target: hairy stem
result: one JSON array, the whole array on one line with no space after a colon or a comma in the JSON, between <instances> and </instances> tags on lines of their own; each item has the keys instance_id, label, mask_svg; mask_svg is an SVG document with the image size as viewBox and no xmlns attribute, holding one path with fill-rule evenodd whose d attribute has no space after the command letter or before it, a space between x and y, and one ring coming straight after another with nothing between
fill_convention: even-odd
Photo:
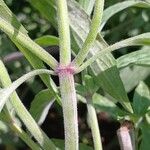
<instances>
[{"instance_id":1,"label":"hairy stem","mask_svg":"<svg viewBox=\"0 0 150 150\"><path fill-rule=\"evenodd\" d=\"M16 92L12 92L14 93L10 96L10 102L14 109L17 114L22 121L25 125L28 130L33 135L36 140L40 145L43 149L48 150L55 150L56 148L52 141L48 138L46 134L41 130L35 121L25 107L22 103ZM8 87L11 83L12 85L11 80L5 67L1 60L0 63L0 80L1 82L3 87Z\"/></svg>"},{"instance_id":2,"label":"hairy stem","mask_svg":"<svg viewBox=\"0 0 150 150\"><path fill-rule=\"evenodd\" d=\"M60 63L56 71L58 74L60 82L60 88L62 101L63 113L64 118L65 138L65 150L78 150L78 132L77 113L77 102L75 89L74 80L74 75L73 77L74 70L70 64L71 64L71 54L70 37L69 22L67 6L67 1L65 0L57 0L58 20L59 37L60 57Z\"/></svg>"},{"instance_id":3,"label":"hairy stem","mask_svg":"<svg viewBox=\"0 0 150 150\"><path fill-rule=\"evenodd\" d=\"M58 21L58 22L59 40L60 38L59 42L60 52L60 64L66 66L70 63L71 59L71 55L70 42L70 36L69 23L68 12L67 8L67 4L66 0L57 0L57 5Z\"/></svg>"},{"instance_id":4,"label":"hairy stem","mask_svg":"<svg viewBox=\"0 0 150 150\"><path fill-rule=\"evenodd\" d=\"M104 4L104 0L96 0L95 5L94 13L93 18L91 24L90 30L86 39L83 45L81 50L80 50L78 54L74 60L75 67L76 65L77 67L81 65L86 57L87 57L87 55L91 47L95 40L98 33L98 30L101 22L103 11Z\"/></svg>"},{"instance_id":5,"label":"hairy stem","mask_svg":"<svg viewBox=\"0 0 150 150\"><path fill-rule=\"evenodd\" d=\"M148 45L149 47L150 43L150 34L149 32L147 33L141 34L134 37L129 38L116 43L102 50L97 52L95 55L90 58L79 67L75 72L78 73L85 69L86 68L90 65L95 61L96 61L96 59L104 57L104 55L105 55L111 52L119 49L122 48L130 46L133 46Z\"/></svg>"},{"instance_id":6,"label":"hairy stem","mask_svg":"<svg viewBox=\"0 0 150 150\"><path fill-rule=\"evenodd\" d=\"M41 149L38 144L34 142L27 133L18 126L16 122L15 124L15 121L12 115L11 114L11 113L6 107L5 112L6 117L5 115L4 121L7 123L11 130L15 132L15 134L17 134L29 147L33 150L41 150Z\"/></svg>"},{"instance_id":7,"label":"hairy stem","mask_svg":"<svg viewBox=\"0 0 150 150\"><path fill-rule=\"evenodd\" d=\"M102 145L100 133L98 122L97 118L96 111L92 103L91 99L88 99L87 97L87 105L89 120L92 133L94 145L95 150L102 150Z\"/></svg>"},{"instance_id":8,"label":"hairy stem","mask_svg":"<svg viewBox=\"0 0 150 150\"><path fill-rule=\"evenodd\" d=\"M0 29L6 33L9 37L13 39L13 41L18 43L22 46L26 48L34 54L39 58L49 65L52 69L56 69L56 68L58 64L58 63L54 57L47 52L41 47L33 41L26 35L16 29L11 25L3 19L1 17L0 19Z\"/></svg>"},{"instance_id":9,"label":"hairy stem","mask_svg":"<svg viewBox=\"0 0 150 150\"><path fill-rule=\"evenodd\" d=\"M74 79L73 75L69 72L65 70L63 70L59 73L60 87L62 99L63 112L64 118L65 137L65 150L78 150L78 131L77 114L77 103L76 94L75 90Z\"/></svg>"}]
</instances>

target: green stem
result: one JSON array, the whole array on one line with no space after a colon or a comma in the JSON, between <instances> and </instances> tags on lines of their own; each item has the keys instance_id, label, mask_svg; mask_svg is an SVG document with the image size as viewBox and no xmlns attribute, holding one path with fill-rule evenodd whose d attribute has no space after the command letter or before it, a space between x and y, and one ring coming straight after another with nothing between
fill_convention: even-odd
<instances>
[{"instance_id":1,"label":"green stem","mask_svg":"<svg viewBox=\"0 0 150 150\"><path fill-rule=\"evenodd\" d=\"M52 71L45 69L39 69L32 71L22 76L11 84L11 85L6 88L6 91L8 88L11 94L15 89L16 89L24 82L29 79L37 75L44 74L49 74L54 75L56 74Z\"/></svg>"},{"instance_id":2,"label":"green stem","mask_svg":"<svg viewBox=\"0 0 150 150\"><path fill-rule=\"evenodd\" d=\"M26 127L34 137L43 149L48 150L56 150L56 148L52 141L48 138L46 134L41 130L35 121L27 110L22 103L16 92L15 92L11 95L10 100L10 102L15 110L17 114L22 121L25 125ZM3 87L7 87L11 84L12 84L7 71L3 63L0 60L0 80L3 86Z\"/></svg>"},{"instance_id":3,"label":"green stem","mask_svg":"<svg viewBox=\"0 0 150 150\"><path fill-rule=\"evenodd\" d=\"M77 111L77 102L75 89L74 80L74 75L73 77L74 70L71 65L70 67L71 60L71 56L70 39L70 35L67 6L67 1L65 0L57 0L58 17L59 37L60 43L60 64L56 70L56 71L58 74L60 82L60 88L62 101L63 113L64 119L65 139L65 150L78 150L78 130Z\"/></svg>"},{"instance_id":4,"label":"green stem","mask_svg":"<svg viewBox=\"0 0 150 150\"><path fill-rule=\"evenodd\" d=\"M65 137L65 150L78 150L78 132L77 109L77 103L76 94L75 90L74 79L73 75L68 72L64 70L59 73L60 84L60 88L62 100L63 111L64 119Z\"/></svg>"},{"instance_id":5,"label":"green stem","mask_svg":"<svg viewBox=\"0 0 150 150\"><path fill-rule=\"evenodd\" d=\"M15 122L12 116L11 117L11 113L6 109L5 110L6 118L5 119L8 124L8 125L12 130L13 131L28 145L32 150L41 150L41 148L30 138L28 134L21 129Z\"/></svg>"},{"instance_id":6,"label":"green stem","mask_svg":"<svg viewBox=\"0 0 150 150\"><path fill-rule=\"evenodd\" d=\"M0 103L0 111L1 111L4 105L12 93L24 82L32 77L36 75L45 74L54 74L54 72L46 69L38 69L33 71L32 71L24 75L12 83L12 84L5 88L1 90L1 98L2 96ZM0 66L4 67L2 62L0 60ZM2 72L3 68L0 68L0 72ZM1 74L0 76L2 76Z\"/></svg>"},{"instance_id":7,"label":"green stem","mask_svg":"<svg viewBox=\"0 0 150 150\"><path fill-rule=\"evenodd\" d=\"M97 118L96 111L91 100L92 99L87 98L87 105L89 120L92 133L94 145L95 150L102 150L102 144L101 140L100 131Z\"/></svg>"},{"instance_id":8,"label":"green stem","mask_svg":"<svg viewBox=\"0 0 150 150\"><path fill-rule=\"evenodd\" d=\"M41 47L33 41L26 35L16 29L7 22L4 19L0 18L0 29L6 33L9 37L13 39L13 41L17 42L18 43L22 46L28 49L29 50L38 57L46 63L53 69L55 69L57 67L58 63L54 57L52 56Z\"/></svg>"},{"instance_id":9,"label":"green stem","mask_svg":"<svg viewBox=\"0 0 150 150\"><path fill-rule=\"evenodd\" d=\"M59 40L60 38L59 42L60 52L60 64L66 66L70 63L71 59L71 55L70 40L70 36L69 23L68 12L67 8L67 4L66 0L57 0L57 5L58 21L58 22Z\"/></svg>"},{"instance_id":10,"label":"green stem","mask_svg":"<svg viewBox=\"0 0 150 150\"><path fill-rule=\"evenodd\" d=\"M83 62L85 58L86 58L89 51L95 40L98 33L98 30L101 22L103 11L104 4L104 0L96 0L95 5L94 13L93 18L91 24L90 30L86 39L83 45L81 50L79 52L75 58L73 62L74 62L74 64L76 67L80 66Z\"/></svg>"},{"instance_id":11,"label":"green stem","mask_svg":"<svg viewBox=\"0 0 150 150\"><path fill-rule=\"evenodd\" d=\"M104 55L105 55L111 52L119 49L122 48L130 46L135 46L146 45L150 45L150 34L149 32L147 33L141 34L137 36L126 39L122 41L116 43L98 52L84 63L74 72L78 73L85 69L86 68L99 58L104 57Z\"/></svg>"},{"instance_id":12,"label":"green stem","mask_svg":"<svg viewBox=\"0 0 150 150\"><path fill-rule=\"evenodd\" d=\"M17 134L29 147L33 150L41 150L41 149L37 144L32 141L28 135L29 134L25 134L27 133L25 132L16 124L11 124L11 128L16 134L17 132Z\"/></svg>"}]
</instances>

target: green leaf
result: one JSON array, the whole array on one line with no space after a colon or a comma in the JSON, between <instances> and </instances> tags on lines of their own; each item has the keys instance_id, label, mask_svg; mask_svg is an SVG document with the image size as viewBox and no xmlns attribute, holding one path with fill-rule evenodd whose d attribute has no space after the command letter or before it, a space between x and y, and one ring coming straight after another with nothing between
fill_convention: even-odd
<instances>
[{"instance_id":1,"label":"green leaf","mask_svg":"<svg viewBox=\"0 0 150 150\"><path fill-rule=\"evenodd\" d=\"M52 140L56 145L58 147L62 150L64 150L65 145L64 144L65 141L61 139L52 139ZM92 147L85 145L87 144L80 143L79 145L79 149L82 150L93 150L93 148L90 148Z\"/></svg>"},{"instance_id":2,"label":"green leaf","mask_svg":"<svg viewBox=\"0 0 150 150\"><path fill-rule=\"evenodd\" d=\"M88 15L90 16L92 12L94 6L95 0L79 0L79 3Z\"/></svg>"},{"instance_id":3,"label":"green leaf","mask_svg":"<svg viewBox=\"0 0 150 150\"><path fill-rule=\"evenodd\" d=\"M109 94L113 97L120 103L122 104L127 111L132 112L133 112L132 109L130 102L126 93L122 82L120 82L121 79L120 78L117 67L115 66L110 69L108 69L104 71L96 77L95 78L95 83L100 86ZM117 72L118 74L116 77Z\"/></svg>"},{"instance_id":4,"label":"green leaf","mask_svg":"<svg viewBox=\"0 0 150 150\"><path fill-rule=\"evenodd\" d=\"M120 76L123 82L126 92L130 92L135 87L139 84L139 82L144 80L150 75L150 71L149 67L138 66L134 66L132 67L127 67L120 70Z\"/></svg>"},{"instance_id":5,"label":"green leaf","mask_svg":"<svg viewBox=\"0 0 150 150\"><path fill-rule=\"evenodd\" d=\"M83 96L85 96L87 94L87 90L84 85L78 84L76 84L76 89L77 93L78 93Z\"/></svg>"},{"instance_id":6,"label":"green leaf","mask_svg":"<svg viewBox=\"0 0 150 150\"><path fill-rule=\"evenodd\" d=\"M150 47L145 47L140 50L127 54L122 56L117 59L117 64L118 68L122 68L130 65L139 65L146 66L150 66Z\"/></svg>"},{"instance_id":7,"label":"green leaf","mask_svg":"<svg viewBox=\"0 0 150 150\"><path fill-rule=\"evenodd\" d=\"M125 9L133 6L146 8L150 8L150 2L146 1L148 2L144 1L139 1L141 0L137 1L131 0L126 0L128 1L121 2L113 5L104 10L104 12L101 25L100 28L100 32L104 26L111 17L117 13Z\"/></svg>"},{"instance_id":8,"label":"green leaf","mask_svg":"<svg viewBox=\"0 0 150 150\"><path fill-rule=\"evenodd\" d=\"M56 11L54 7L53 7L54 5L53 0L49 1L50 0L44 0L40 1L34 0L29 0L29 1L34 8L38 9L38 10L41 14L43 16L56 28L57 28Z\"/></svg>"},{"instance_id":9,"label":"green leaf","mask_svg":"<svg viewBox=\"0 0 150 150\"><path fill-rule=\"evenodd\" d=\"M36 39L35 38L35 42L41 46L46 47L46 46L59 45L59 39L57 37L49 35L45 35L45 36L40 37Z\"/></svg>"},{"instance_id":10,"label":"green leaf","mask_svg":"<svg viewBox=\"0 0 150 150\"><path fill-rule=\"evenodd\" d=\"M96 109L96 110L108 112L109 114L117 119L123 118L126 114L127 116L127 112L126 112L122 110L118 107L117 106L115 103L103 96L99 94L95 93L92 98L93 100L94 105Z\"/></svg>"},{"instance_id":11,"label":"green leaf","mask_svg":"<svg viewBox=\"0 0 150 150\"><path fill-rule=\"evenodd\" d=\"M141 126L142 136L142 141L140 146L140 150L149 150L150 146L150 140L149 142L150 132L150 125L146 124L144 124Z\"/></svg>"},{"instance_id":12,"label":"green leaf","mask_svg":"<svg viewBox=\"0 0 150 150\"><path fill-rule=\"evenodd\" d=\"M30 110L29 110L32 116L39 125L41 125L44 121L47 115L50 108L54 102L54 97L52 93L49 89L45 89L47 90L43 90L38 93L33 100L31 104Z\"/></svg>"},{"instance_id":13,"label":"green leaf","mask_svg":"<svg viewBox=\"0 0 150 150\"><path fill-rule=\"evenodd\" d=\"M144 82L140 82L138 86L135 91L133 101L133 109L135 114L141 116L145 115L148 110L148 109L150 106L150 93L149 89L145 83Z\"/></svg>"}]
</instances>

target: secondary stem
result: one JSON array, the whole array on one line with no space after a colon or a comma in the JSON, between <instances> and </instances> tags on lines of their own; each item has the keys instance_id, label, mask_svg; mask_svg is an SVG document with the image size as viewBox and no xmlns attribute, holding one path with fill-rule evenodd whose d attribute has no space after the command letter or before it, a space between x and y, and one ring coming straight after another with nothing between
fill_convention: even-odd
<instances>
[{"instance_id":1,"label":"secondary stem","mask_svg":"<svg viewBox=\"0 0 150 150\"><path fill-rule=\"evenodd\" d=\"M91 100L92 99L87 98L87 105L89 120L92 133L94 145L95 150L102 150L102 144L101 139L100 132L99 128L98 123L96 112L96 111Z\"/></svg>"},{"instance_id":2,"label":"secondary stem","mask_svg":"<svg viewBox=\"0 0 150 150\"><path fill-rule=\"evenodd\" d=\"M28 130L34 137L43 149L48 150L53 149L51 150L56 150L56 148L54 144L52 142L47 136L39 127L35 121L25 107L22 103L16 92L14 92L10 97L10 102L14 108L17 114L22 121L25 125ZM3 87L7 87L11 84L12 84L7 71L1 60L0 63L0 80L1 82Z\"/></svg>"},{"instance_id":3,"label":"secondary stem","mask_svg":"<svg viewBox=\"0 0 150 150\"><path fill-rule=\"evenodd\" d=\"M52 69L56 69L56 68L58 64L58 63L54 57L47 52L41 47L33 41L25 34L24 34L20 31L19 31L16 29L11 25L3 19L1 17L0 20L0 29L6 33L9 37L13 39L14 42L18 43L22 46L26 48L34 54L39 58L49 65Z\"/></svg>"},{"instance_id":4,"label":"secondary stem","mask_svg":"<svg viewBox=\"0 0 150 150\"><path fill-rule=\"evenodd\" d=\"M101 21L102 17L104 4L104 0L96 0L95 5L94 13L93 18L91 24L90 30L86 39L82 47L82 48L79 52L74 60L74 63L76 67L80 66L84 60L86 58L89 51L96 38L98 31Z\"/></svg>"},{"instance_id":5,"label":"secondary stem","mask_svg":"<svg viewBox=\"0 0 150 150\"><path fill-rule=\"evenodd\" d=\"M65 137L65 149L68 150L78 150L78 131L77 114L77 103L76 94L75 90L74 79L73 75L69 72L65 70L63 70L59 73L60 87L62 99L63 112L64 118Z\"/></svg>"},{"instance_id":6,"label":"secondary stem","mask_svg":"<svg viewBox=\"0 0 150 150\"><path fill-rule=\"evenodd\" d=\"M7 108L7 106L5 110L5 115L6 115L4 119L7 123L8 125L15 133L16 134L28 145L31 149L36 150L41 150L41 148L37 145L38 144L34 142L27 133L18 126L15 122L15 121L11 115L11 113Z\"/></svg>"}]
</instances>

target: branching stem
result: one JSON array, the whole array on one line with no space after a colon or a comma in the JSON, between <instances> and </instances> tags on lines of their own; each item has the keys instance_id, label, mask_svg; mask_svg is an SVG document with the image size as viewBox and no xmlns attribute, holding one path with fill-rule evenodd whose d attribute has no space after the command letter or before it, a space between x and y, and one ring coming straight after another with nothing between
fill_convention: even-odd
<instances>
[{"instance_id":1,"label":"branching stem","mask_svg":"<svg viewBox=\"0 0 150 150\"><path fill-rule=\"evenodd\" d=\"M83 62L85 58L86 58L89 51L91 47L95 40L98 33L98 30L101 22L103 11L104 4L104 0L96 0L95 5L94 13L93 18L91 24L90 30L86 39L82 47L82 48L77 55L73 62L76 67L80 66Z\"/></svg>"}]
</instances>

